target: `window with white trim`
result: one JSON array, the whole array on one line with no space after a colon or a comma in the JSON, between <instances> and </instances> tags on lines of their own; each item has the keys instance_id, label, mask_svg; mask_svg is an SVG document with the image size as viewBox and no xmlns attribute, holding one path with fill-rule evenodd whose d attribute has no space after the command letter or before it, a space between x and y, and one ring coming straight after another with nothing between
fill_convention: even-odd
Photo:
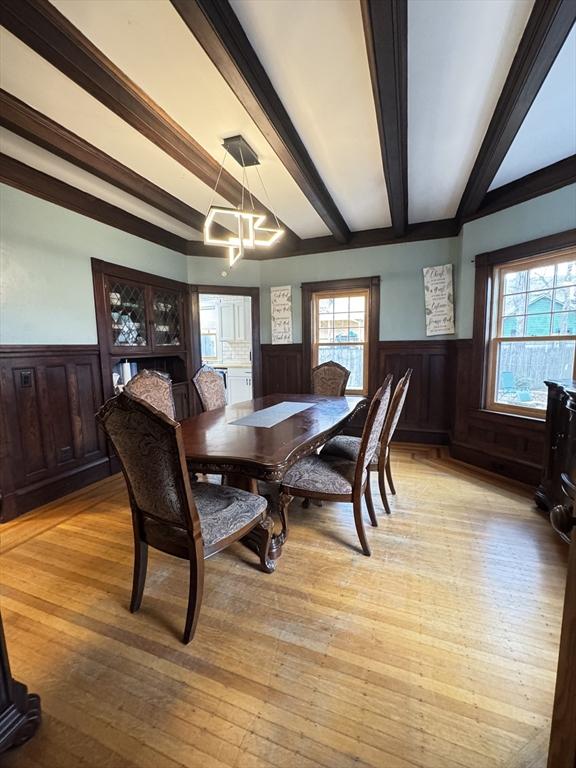
<instances>
[{"instance_id":1,"label":"window with white trim","mask_svg":"<svg viewBox=\"0 0 576 768\"><path fill-rule=\"evenodd\" d=\"M369 335L369 311L370 293L368 289L363 290L319 292L313 293L312 312L313 310L312 359L313 366L333 360L351 371L346 390L351 393L367 394L368 389Z\"/></svg>"},{"instance_id":2,"label":"window with white trim","mask_svg":"<svg viewBox=\"0 0 576 768\"><path fill-rule=\"evenodd\" d=\"M576 377L576 249L572 248L555 254L521 260L494 267L492 321L489 356L486 405L491 410L543 417L546 409L547 390L544 380L570 380Z\"/></svg>"}]
</instances>

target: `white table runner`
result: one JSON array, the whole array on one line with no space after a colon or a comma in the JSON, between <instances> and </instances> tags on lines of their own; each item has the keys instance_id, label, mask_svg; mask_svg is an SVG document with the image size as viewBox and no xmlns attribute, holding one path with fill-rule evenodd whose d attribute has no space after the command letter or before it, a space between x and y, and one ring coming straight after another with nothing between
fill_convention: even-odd
<instances>
[{"instance_id":1,"label":"white table runner","mask_svg":"<svg viewBox=\"0 0 576 768\"><path fill-rule=\"evenodd\" d=\"M305 402L284 401L273 406L254 412L229 423L233 425L270 428L292 416L315 405L315 403Z\"/></svg>"}]
</instances>

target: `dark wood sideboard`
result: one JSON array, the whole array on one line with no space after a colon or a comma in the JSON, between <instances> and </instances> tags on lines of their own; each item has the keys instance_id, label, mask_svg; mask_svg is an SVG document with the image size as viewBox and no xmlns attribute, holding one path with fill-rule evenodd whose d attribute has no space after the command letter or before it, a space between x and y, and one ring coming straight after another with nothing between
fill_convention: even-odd
<instances>
[{"instance_id":1,"label":"dark wood sideboard","mask_svg":"<svg viewBox=\"0 0 576 768\"><path fill-rule=\"evenodd\" d=\"M576 450L576 415L569 405L576 392L576 381L567 380L565 381L546 381L548 393L543 463L541 482L535 495L535 501L540 508L549 511L556 506L564 504L566 498L562 485L562 474L570 476L576 469L574 465L574 457Z\"/></svg>"},{"instance_id":2,"label":"dark wood sideboard","mask_svg":"<svg viewBox=\"0 0 576 768\"><path fill-rule=\"evenodd\" d=\"M558 465L553 464L554 475L548 479L555 479L555 473L560 469L560 499L550 512L551 523L556 532L569 544L570 548L558 662L555 694L552 718L548 768L576 768L576 387L563 386L564 395L559 397L558 387L549 385L551 396L556 402L561 402L561 411L553 410L553 417L558 419L561 429L554 453L559 453ZM556 485L543 488L549 495L556 492Z\"/></svg>"},{"instance_id":3,"label":"dark wood sideboard","mask_svg":"<svg viewBox=\"0 0 576 768\"><path fill-rule=\"evenodd\" d=\"M39 725L41 718L40 699L38 695L29 693L26 686L12 678L3 628L1 614L0 617L0 754L11 748L19 746L33 736Z\"/></svg>"}]
</instances>

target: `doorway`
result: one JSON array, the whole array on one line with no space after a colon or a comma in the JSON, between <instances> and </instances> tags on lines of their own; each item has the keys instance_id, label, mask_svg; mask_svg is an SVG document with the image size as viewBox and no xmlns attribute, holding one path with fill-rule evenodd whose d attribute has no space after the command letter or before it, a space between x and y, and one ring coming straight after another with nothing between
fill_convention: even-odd
<instances>
[{"instance_id":1,"label":"doorway","mask_svg":"<svg viewBox=\"0 0 576 768\"><path fill-rule=\"evenodd\" d=\"M258 289L229 288L206 287L199 288L199 302L201 359L203 364L213 367L223 378L226 391L226 398L229 405L252 399L260 394L259 295Z\"/></svg>"}]
</instances>

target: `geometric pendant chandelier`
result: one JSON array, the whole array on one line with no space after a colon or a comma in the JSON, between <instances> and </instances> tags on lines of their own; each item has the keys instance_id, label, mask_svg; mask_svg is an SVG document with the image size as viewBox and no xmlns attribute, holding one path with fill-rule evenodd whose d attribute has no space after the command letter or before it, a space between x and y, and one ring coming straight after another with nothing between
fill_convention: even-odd
<instances>
[{"instance_id":1,"label":"geometric pendant chandelier","mask_svg":"<svg viewBox=\"0 0 576 768\"><path fill-rule=\"evenodd\" d=\"M229 153L242 167L242 192L240 205L236 208L210 205L204 224L204 244L225 247L227 251L229 270L244 256L246 249L269 248L281 238L284 231L270 205L277 227L266 226L268 215L254 210L253 198L248 183L247 168L254 166L262 187L267 198L269 198L258 169L259 161L257 156L242 136L235 136L223 141L225 153L213 192L213 200L216 194L218 183ZM218 234L213 231L216 221L229 230L229 234ZM246 204L250 199L250 207Z\"/></svg>"}]
</instances>

